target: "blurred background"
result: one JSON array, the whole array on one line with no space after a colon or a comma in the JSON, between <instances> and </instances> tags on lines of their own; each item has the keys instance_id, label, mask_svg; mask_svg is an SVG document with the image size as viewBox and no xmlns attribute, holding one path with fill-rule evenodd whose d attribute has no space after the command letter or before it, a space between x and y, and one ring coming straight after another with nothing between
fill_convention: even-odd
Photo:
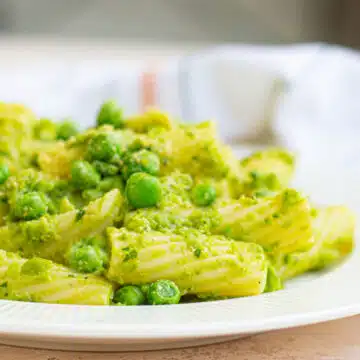
<instances>
[{"instance_id":1,"label":"blurred background","mask_svg":"<svg viewBox=\"0 0 360 360\"><path fill-rule=\"evenodd\" d=\"M319 198L333 199L335 203L343 201L343 179L357 179L354 192L348 185L348 200L360 205L360 193L356 185L360 182L360 167L353 166L358 160L360 152L358 137L360 130L360 58L358 53L321 44L328 43L360 49L360 0L0 0L0 101L25 103L39 115L59 119L68 116L85 125L92 124L96 112L101 103L108 98L116 98L126 113L137 113L153 103L173 115L186 121L198 121L214 118L224 141L240 143L247 141L261 145L276 142L296 150L317 176L308 176L308 168L303 166L303 183L315 188ZM283 47L278 53L267 48L259 53L252 48L234 46L235 52L220 50L211 54L199 51L204 47L218 43L285 44L310 43L304 48ZM195 53L184 72L183 61L185 53ZM332 179L332 187L322 185ZM329 171L323 171L327 162Z\"/></svg>"},{"instance_id":2,"label":"blurred background","mask_svg":"<svg viewBox=\"0 0 360 360\"><path fill-rule=\"evenodd\" d=\"M78 37L119 39L128 40L186 41L197 42L257 42L284 43L316 41L327 41L356 47L360 47L360 36L357 13L360 8L360 1L356 0L130 0L0 0L0 34L5 35L29 36L41 35L61 37Z\"/></svg>"}]
</instances>

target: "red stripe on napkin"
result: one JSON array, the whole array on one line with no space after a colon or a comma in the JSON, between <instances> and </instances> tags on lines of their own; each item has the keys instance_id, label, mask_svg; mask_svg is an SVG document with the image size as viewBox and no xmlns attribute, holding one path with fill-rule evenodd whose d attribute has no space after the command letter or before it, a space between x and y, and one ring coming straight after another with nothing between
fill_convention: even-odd
<instances>
[{"instance_id":1,"label":"red stripe on napkin","mask_svg":"<svg viewBox=\"0 0 360 360\"><path fill-rule=\"evenodd\" d=\"M148 70L142 74L141 81L141 107L142 111L144 111L148 108L154 106L156 103L156 74L154 71Z\"/></svg>"}]
</instances>

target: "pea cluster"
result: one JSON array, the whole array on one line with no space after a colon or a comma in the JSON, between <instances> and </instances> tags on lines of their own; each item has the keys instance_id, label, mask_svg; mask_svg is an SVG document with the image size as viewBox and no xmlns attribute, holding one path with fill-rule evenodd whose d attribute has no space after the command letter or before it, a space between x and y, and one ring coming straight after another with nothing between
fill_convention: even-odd
<instances>
[{"instance_id":1,"label":"pea cluster","mask_svg":"<svg viewBox=\"0 0 360 360\"><path fill-rule=\"evenodd\" d=\"M131 285L125 286L116 291L113 300L114 303L120 305L141 305L145 304L154 305L166 305L175 304L179 303L181 296L180 290L174 282L169 280L159 280L147 285L139 286Z\"/></svg>"},{"instance_id":2,"label":"pea cluster","mask_svg":"<svg viewBox=\"0 0 360 360\"><path fill-rule=\"evenodd\" d=\"M59 123L56 123L48 119L40 119L37 124L34 128L34 137L39 140L46 141L63 140L65 141L78 134L79 132L78 128L75 123L68 119L63 121Z\"/></svg>"},{"instance_id":3,"label":"pea cluster","mask_svg":"<svg viewBox=\"0 0 360 360\"><path fill-rule=\"evenodd\" d=\"M144 149L125 149L113 133L105 132L96 135L88 142L85 160L77 160L72 164L71 175L71 182L74 188L82 192L82 197L87 200L92 200L101 196L107 191L113 188L123 189L126 182L125 192L129 205L134 208L143 208L156 206L160 201L162 196L160 183L157 177L160 171L160 160L158 155L151 151ZM106 124L117 128L121 127L122 112L116 107L115 102L107 102L102 107L98 115L97 122L98 126Z\"/></svg>"},{"instance_id":4,"label":"pea cluster","mask_svg":"<svg viewBox=\"0 0 360 360\"><path fill-rule=\"evenodd\" d=\"M58 200L63 197L64 190L62 181L54 180L47 180L38 175L38 173L31 169L22 171L15 175L10 177L10 172L8 166L3 163L0 167L0 185L2 185L2 199L9 207L9 219L12 221L27 221L37 219L47 214L53 214L58 213Z\"/></svg>"},{"instance_id":5,"label":"pea cluster","mask_svg":"<svg viewBox=\"0 0 360 360\"><path fill-rule=\"evenodd\" d=\"M82 201L75 203L81 206L102 196L107 192L115 188L119 189L124 193L131 208L135 209L153 207L159 204L163 196L160 182L158 178L160 171L160 160L157 154L140 146L136 147L130 145L126 148L116 136L116 132L107 132L103 130L91 138L87 145L85 159L74 161L71 168L71 179L55 198L70 196L71 191L80 194ZM55 212L51 197L43 191L39 191L33 185L30 189L22 189L18 193L12 207L12 215L14 220L32 220L37 219L46 214ZM41 119L37 124L34 130L34 134L36 138L43 141L60 140L67 140L79 133L77 128L69 119L57 124L47 119ZM100 129L104 125L110 125L116 129L124 127L125 120L122 111L113 100L103 103L97 117L97 125ZM209 183L200 183L193 187L191 195L192 201L196 206L208 206L214 203L216 199L216 189ZM0 167L0 185L6 182L10 174L9 167L3 163Z\"/></svg>"},{"instance_id":6,"label":"pea cluster","mask_svg":"<svg viewBox=\"0 0 360 360\"><path fill-rule=\"evenodd\" d=\"M98 129L85 143L84 155L82 159L74 161L71 166L70 180L60 180L55 183L49 184L32 178L23 180L17 176L17 186L9 203L13 221L26 221L38 219L44 215L61 212L61 205L55 203L58 199L69 200L65 205L73 209L78 208L77 222L87 215L83 207L87 202L96 200L112 189L117 188L125 195L130 209L157 207L166 195L159 180L161 161L158 154L136 142L130 144L123 144L121 138L116 131L108 131L110 125L115 130L125 127L125 120L122 111L114 101L108 101L102 105L97 116L97 125ZM155 305L176 304L180 302L181 293L175 282L168 280L159 280L152 283L139 286L133 285L127 285L118 289L113 296L113 304L118 305ZM88 274L96 274L100 275L107 270L109 262L109 255L108 244L103 238L91 237L80 240L73 244L65 255L66 263L73 271ZM34 137L38 140L48 142L59 140L66 141L78 134L78 130L75 124L69 120L57 124L48 119L40 119L34 128ZM194 205L204 207L212 205L215 201L217 196L215 187L209 183L200 183L192 187L190 196ZM10 175L9 167L5 164L0 164L0 184L5 184Z\"/></svg>"}]
</instances>

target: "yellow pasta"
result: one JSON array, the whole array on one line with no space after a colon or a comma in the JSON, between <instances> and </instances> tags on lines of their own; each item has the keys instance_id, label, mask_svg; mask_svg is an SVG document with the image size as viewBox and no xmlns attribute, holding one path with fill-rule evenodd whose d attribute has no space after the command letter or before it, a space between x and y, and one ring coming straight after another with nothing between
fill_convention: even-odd
<instances>
[{"instance_id":1,"label":"yellow pasta","mask_svg":"<svg viewBox=\"0 0 360 360\"><path fill-rule=\"evenodd\" d=\"M345 206L333 206L315 211L307 196L290 187L295 165L294 156L284 149L262 150L240 160L218 136L215 124L210 121L194 124L183 124L157 109L151 109L142 114L128 117L113 99L102 104L93 127L81 131L69 118L58 123L47 118L39 118L23 105L0 103L0 299L55 303L98 305L165 305L188 301L189 297L200 301L232 297L253 296L286 288L286 280L305 272L327 268L342 261L353 249L355 224L353 214Z\"/></svg>"}]
</instances>

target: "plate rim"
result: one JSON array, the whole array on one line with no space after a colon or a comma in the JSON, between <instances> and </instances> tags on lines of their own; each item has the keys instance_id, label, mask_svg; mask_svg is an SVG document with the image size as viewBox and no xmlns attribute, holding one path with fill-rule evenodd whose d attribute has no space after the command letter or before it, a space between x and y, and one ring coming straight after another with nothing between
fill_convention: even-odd
<instances>
[{"instance_id":1,"label":"plate rim","mask_svg":"<svg viewBox=\"0 0 360 360\"><path fill-rule=\"evenodd\" d=\"M360 288L351 285L351 276L360 270L360 265L357 258L358 252L356 251L347 261L337 268L314 279L306 280L298 286L280 291L259 296L199 303L174 305L131 307L120 307L65 305L19 302L0 299L0 338L37 339L48 341L75 343L92 340L98 343L112 343L122 341L143 341L178 340L247 334L251 334L318 323L360 314ZM153 321L164 312L168 314L174 313L179 319L185 315L200 313L199 320L195 319L189 323L171 323L166 317L157 323L147 320L144 315L151 314ZM70 319L80 312L89 317L89 321L83 322L70 321L62 322L58 320L65 313ZM96 315L108 319L115 317L127 319L122 323L96 321ZM264 316L253 316L245 311L250 308L259 309L264 308ZM131 323L131 319L139 312L138 319L144 318L141 323ZM302 295L312 294L305 303L298 297ZM51 313L56 317L47 321L47 316ZM217 320L224 313L224 321ZM10 315L20 313L16 319ZM299 303L294 303L294 299L300 299ZM283 304L289 308L284 311ZM234 310L238 313L231 316ZM9 314L5 316L7 309ZM36 314L42 314L39 318ZM238 320L245 315L244 319ZM94 320L90 319L95 315Z\"/></svg>"},{"instance_id":2,"label":"plate rim","mask_svg":"<svg viewBox=\"0 0 360 360\"><path fill-rule=\"evenodd\" d=\"M49 340L68 341L73 342L93 340L107 341L122 340L168 340L217 337L247 334L259 333L321 323L353 316L360 314L360 304L355 304L351 306L345 306L336 310L328 310L321 312L308 313L307 315L296 315L289 317L277 317L259 324L257 321L252 325L249 323L241 324L223 322L211 325L201 326L189 328L187 325L176 325L173 330L177 333L168 332L169 329L164 328L160 331L152 324L142 331L136 325L136 332L125 334L116 332L116 327L108 328L102 328L96 331L90 331L84 327L82 328L71 325L67 325L62 329L57 325L53 327L39 326L29 326L24 330L24 326L7 326L6 330L0 328L0 337L30 339L40 336L44 341ZM157 330L153 333L149 333L150 330Z\"/></svg>"}]
</instances>

